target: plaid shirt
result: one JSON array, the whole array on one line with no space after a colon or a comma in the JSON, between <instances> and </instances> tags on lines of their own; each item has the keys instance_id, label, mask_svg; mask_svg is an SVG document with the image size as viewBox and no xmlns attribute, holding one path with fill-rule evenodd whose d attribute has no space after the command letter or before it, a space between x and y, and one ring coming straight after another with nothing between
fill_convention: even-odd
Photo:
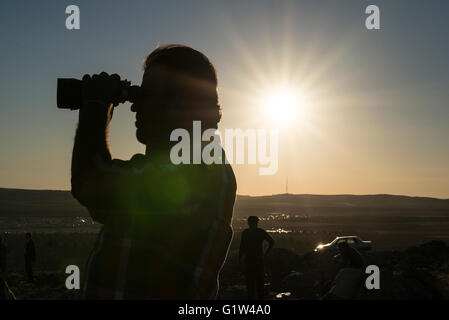
<instances>
[{"instance_id":1,"label":"plaid shirt","mask_svg":"<svg viewBox=\"0 0 449 320\"><path fill-rule=\"evenodd\" d=\"M232 169L229 164L189 165L158 164L158 161L142 155L136 155L130 160L96 161L94 167L72 177L72 193L89 211L93 219L103 224L95 245L88 260L87 271L81 296L86 299L214 299L218 291L218 275L225 260L232 237L231 222L236 191L236 183Z\"/></svg>"}]
</instances>

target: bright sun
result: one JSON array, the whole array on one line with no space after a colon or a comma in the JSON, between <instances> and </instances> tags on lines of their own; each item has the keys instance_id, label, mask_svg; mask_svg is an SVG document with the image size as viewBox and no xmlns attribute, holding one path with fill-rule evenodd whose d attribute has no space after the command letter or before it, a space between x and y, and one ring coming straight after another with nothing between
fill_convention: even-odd
<instances>
[{"instance_id":1,"label":"bright sun","mask_svg":"<svg viewBox=\"0 0 449 320\"><path fill-rule=\"evenodd\" d=\"M293 91L287 90L279 90L272 93L265 97L264 102L264 109L265 113L269 120L275 122L279 124L285 125L292 121L298 116L301 105L301 101L297 94L294 94Z\"/></svg>"}]
</instances>

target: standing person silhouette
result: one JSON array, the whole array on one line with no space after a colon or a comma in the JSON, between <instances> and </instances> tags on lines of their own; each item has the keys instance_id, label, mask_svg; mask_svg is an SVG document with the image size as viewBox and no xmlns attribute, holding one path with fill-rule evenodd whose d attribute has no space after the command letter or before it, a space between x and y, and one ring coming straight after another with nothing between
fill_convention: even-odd
<instances>
[{"instance_id":1,"label":"standing person silhouette","mask_svg":"<svg viewBox=\"0 0 449 320\"><path fill-rule=\"evenodd\" d=\"M244 230L242 234L239 253L239 258L240 264L244 259L244 271L247 284L248 298L249 300L264 299L264 258L271 250L274 244L274 239L264 230L258 227L259 218L256 216L250 216L248 219L249 228ZM269 245L265 253L263 253L263 241L267 241Z\"/></svg>"},{"instance_id":2,"label":"standing person silhouette","mask_svg":"<svg viewBox=\"0 0 449 320\"><path fill-rule=\"evenodd\" d=\"M140 98L132 104L131 111L136 112L136 136L138 141L146 146L145 154L136 154L128 161L113 159L108 143L108 131L113 109L113 98L120 85L120 76L103 73L91 77L87 75L83 76L82 88L84 101L79 112L79 122L76 134L72 160L72 195L88 209L92 218L103 225L87 265L87 272L81 296L85 299L215 299L218 289L218 275L226 258L232 235L231 222L236 191L236 182L232 168L225 160L224 151L219 147L221 162L209 164L192 162L195 152L184 155L190 162L174 163L171 159L171 148L178 143L173 131L179 129L193 137L190 146L204 147L204 143L193 136L193 121L201 121L201 130L216 129L221 116L217 90L217 75L214 67L205 55L189 47L181 45L166 45L153 50L145 59Z\"/></svg>"},{"instance_id":3,"label":"standing person silhouette","mask_svg":"<svg viewBox=\"0 0 449 320\"><path fill-rule=\"evenodd\" d=\"M25 257L25 267L28 281L30 282L34 282L34 279L32 265L35 261L36 259L36 255L34 243L31 236L31 233L27 232L26 235Z\"/></svg>"},{"instance_id":4,"label":"standing person silhouette","mask_svg":"<svg viewBox=\"0 0 449 320\"><path fill-rule=\"evenodd\" d=\"M6 280L7 274L7 248L3 241L2 240L1 236L0 238L0 277Z\"/></svg>"}]
</instances>

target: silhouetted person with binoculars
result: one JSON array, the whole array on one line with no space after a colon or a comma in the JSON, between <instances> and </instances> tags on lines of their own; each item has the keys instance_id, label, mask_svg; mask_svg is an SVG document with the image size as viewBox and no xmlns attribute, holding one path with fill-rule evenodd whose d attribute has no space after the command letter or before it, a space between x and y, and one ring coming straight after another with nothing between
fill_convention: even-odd
<instances>
[{"instance_id":1,"label":"silhouetted person with binoculars","mask_svg":"<svg viewBox=\"0 0 449 320\"><path fill-rule=\"evenodd\" d=\"M82 100L72 159L72 193L89 211L93 219L103 225L88 262L86 280L82 289L82 297L88 299L215 299L218 288L218 275L226 257L232 234L231 221L236 190L236 181L230 164L173 164L170 157L170 149L178 141L171 141L171 133L178 128L186 129L191 134L193 121L201 121L202 130L216 129L222 114L218 102L216 70L205 55L191 48L180 45L169 45L156 48L145 58L143 79L138 94L129 98L118 75L102 74L83 77L81 89ZM128 161L113 159L108 143L108 130L114 106L125 100L132 100L131 110L136 113L137 140L146 146L145 154L136 154Z\"/></svg>"},{"instance_id":2,"label":"silhouetted person with binoculars","mask_svg":"<svg viewBox=\"0 0 449 320\"><path fill-rule=\"evenodd\" d=\"M248 300L260 300L264 299L264 258L271 250L274 244L274 239L264 230L258 227L259 218L255 216L250 216L248 219L249 228L244 230L242 233L239 254L239 262L244 262L244 272L247 284ZM263 241L268 241L269 246L264 254L263 250Z\"/></svg>"}]
</instances>

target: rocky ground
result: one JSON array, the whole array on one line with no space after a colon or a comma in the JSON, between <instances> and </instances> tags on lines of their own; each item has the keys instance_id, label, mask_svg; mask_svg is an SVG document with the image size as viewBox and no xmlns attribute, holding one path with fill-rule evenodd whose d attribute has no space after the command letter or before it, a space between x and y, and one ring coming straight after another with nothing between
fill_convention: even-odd
<instances>
[{"instance_id":1,"label":"rocky ground","mask_svg":"<svg viewBox=\"0 0 449 320\"><path fill-rule=\"evenodd\" d=\"M55 272L38 272L35 276L35 280L33 283L29 283L26 279L24 275L17 273L11 273L8 277L8 285L10 289L14 294L18 300L70 300L77 299L77 290L67 290L65 286L65 279L67 275Z\"/></svg>"},{"instance_id":2,"label":"rocky ground","mask_svg":"<svg viewBox=\"0 0 449 320\"><path fill-rule=\"evenodd\" d=\"M449 248L443 241L431 241L418 246L410 247L404 251L387 251L366 253L367 263L378 265L381 271L381 290L370 290L364 289L360 291L358 299L449 299ZM267 299L319 299L329 290L331 283L339 269L339 264L337 260L327 255L318 255L312 252L302 255L298 255L287 249L277 248L272 251L266 261L266 268L267 274L266 289ZM77 299L77 291L66 289L64 285L66 274L57 272L37 272L35 283L28 283L22 274L12 272L8 276L8 284L18 299L56 300L63 299ZM243 278L236 254L229 256L221 275L221 286L218 299L246 299L246 290Z\"/></svg>"},{"instance_id":3,"label":"rocky ground","mask_svg":"<svg viewBox=\"0 0 449 320\"><path fill-rule=\"evenodd\" d=\"M358 299L449 299L449 247L442 241L431 241L418 246L413 246L401 252L397 251L372 252L366 254L367 263L377 265L380 269L380 290L361 289ZM332 281L339 269L339 261L328 255L318 255L312 252L302 255L297 255L286 249L279 248L273 250L266 262L269 281L266 285L267 298L273 298L294 299L319 299L330 289ZM244 299L246 293L241 274L236 256L231 256L222 271L222 287L219 298L224 299Z\"/></svg>"}]
</instances>

